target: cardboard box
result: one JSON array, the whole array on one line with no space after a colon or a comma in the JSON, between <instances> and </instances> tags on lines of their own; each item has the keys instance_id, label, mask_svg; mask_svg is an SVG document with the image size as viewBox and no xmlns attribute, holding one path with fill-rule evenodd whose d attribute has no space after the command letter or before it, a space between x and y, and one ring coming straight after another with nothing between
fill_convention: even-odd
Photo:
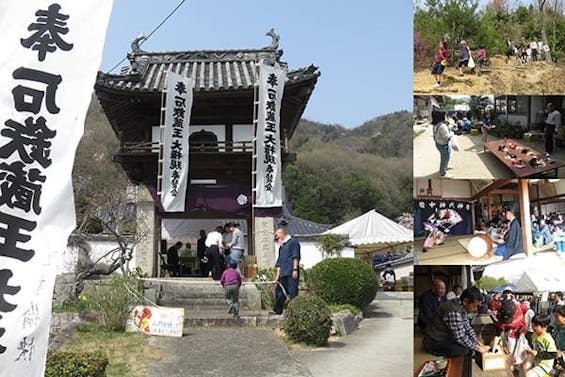
<instances>
[{"instance_id":1,"label":"cardboard box","mask_svg":"<svg viewBox=\"0 0 565 377\"><path fill-rule=\"evenodd\" d=\"M485 353L482 354L482 358L481 369L485 371L504 370L507 369L507 362L506 355L501 351L495 353L491 352Z\"/></svg>"}]
</instances>

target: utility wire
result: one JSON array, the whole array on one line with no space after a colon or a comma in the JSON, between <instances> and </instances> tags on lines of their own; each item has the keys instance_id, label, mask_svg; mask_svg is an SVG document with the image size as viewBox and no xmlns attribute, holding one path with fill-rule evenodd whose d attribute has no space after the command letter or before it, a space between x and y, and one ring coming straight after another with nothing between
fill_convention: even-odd
<instances>
[{"instance_id":1,"label":"utility wire","mask_svg":"<svg viewBox=\"0 0 565 377\"><path fill-rule=\"evenodd\" d=\"M140 46L142 44L151 37L174 13L181 7L186 0L181 0L179 4L157 25L145 39L142 39L139 43ZM114 66L107 72L111 72L119 66L127 59L127 55L123 58Z\"/></svg>"}]
</instances>

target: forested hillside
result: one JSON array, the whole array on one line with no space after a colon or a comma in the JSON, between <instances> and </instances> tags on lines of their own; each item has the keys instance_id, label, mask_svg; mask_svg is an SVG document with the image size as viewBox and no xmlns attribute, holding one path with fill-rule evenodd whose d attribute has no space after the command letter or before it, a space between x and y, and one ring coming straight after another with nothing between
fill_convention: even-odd
<instances>
[{"instance_id":1,"label":"forested hillside","mask_svg":"<svg viewBox=\"0 0 565 377\"><path fill-rule=\"evenodd\" d=\"M358 128L348 129L335 125L324 125L302 119L291 142L291 151L297 154L296 162L287 166L284 173L284 179L287 196L294 214L309 220L324 223L339 223L363 213L372 208L389 217L396 217L402 213L411 211L412 187L412 138L410 137L412 116L410 112L404 111L389 114L372 119Z\"/></svg>"},{"instance_id":2,"label":"forested hillside","mask_svg":"<svg viewBox=\"0 0 565 377\"><path fill-rule=\"evenodd\" d=\"M313 221L325 223L337 223L347 220L373 208L387 216L394 217L411 210L412 184L412 161L411 112L399 112L374 118L356 129L347 129L334 125L326 125L303 120L299 124L291 142L291 152L297 153L297 160L285 168L284 175L287 197L295 215ZM99 193L107 194L124 190L126 179L120 166L112 162L112 156L118 151L118 142L98 102L94 99L88 112L84 136L78 148L73 175L78 218L87 210L91 212Z\"/></svg>"}]
</instances>

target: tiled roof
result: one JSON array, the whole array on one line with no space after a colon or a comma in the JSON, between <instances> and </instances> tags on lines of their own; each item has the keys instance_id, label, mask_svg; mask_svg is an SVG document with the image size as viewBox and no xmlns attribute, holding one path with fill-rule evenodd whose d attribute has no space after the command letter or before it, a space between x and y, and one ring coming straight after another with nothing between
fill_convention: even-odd
<instances>
[{"instance_id":1,"label":"tiled roof","mask_svg":"<svg viewBox=\"0 0 565 377\"><path fill-rule=\"evenodd\" d=\"M325 224L321 224L302 219L293 215L289 209L286 204L283 207L283 217L275 219L275 227L283 226L290 235L295 236L317 236L330 229L332 225Z\"/></svg>"},{"instance_id":2,"label":"tiled roof","mask_svg":"<svg viewBox=\"0 0 565 377\"><path fill-rule=\"evenodd\" d=\"M278 61L283 51L267 48L254 50L209 50L174 52L140 52L128 54L130 66L124 67L120 75L98 72L96 86L123 91L142 92L158 92L163 90L166 72L170 70L193 79L195 91L226 91L252 89L256 81L255 64L262 59ZM302 68L288 72L289 83L304 81L319 76L318 68L312 65L308 67ZM286 67L285 63L278 63Z\"/></svg>"}]
</instances>

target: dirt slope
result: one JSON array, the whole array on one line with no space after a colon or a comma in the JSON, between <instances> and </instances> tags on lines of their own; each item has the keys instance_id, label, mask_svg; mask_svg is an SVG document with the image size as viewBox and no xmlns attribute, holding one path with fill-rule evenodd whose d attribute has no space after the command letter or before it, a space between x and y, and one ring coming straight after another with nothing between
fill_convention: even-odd
<instances>
[{"instance_id":1,"label":"dirt slope","mask_svg":"<svg viewBox=\"0 0 565 377\"><path fill-rule=\"evenodd\" d=\"M414 94L438 93L483 94L526 94L530 95L565 94L565 63L550 64L544 61L530 64L523 64L515 60L511 60L506 63L503 56L493 56L491 60L491 71L485 73L480 77L470 72L461 78L458 74L458 68L449 65L444 72L441 88L434 88L434 79L429 69L417 70L414 74Z\"/></svg>"}]
</instances>

